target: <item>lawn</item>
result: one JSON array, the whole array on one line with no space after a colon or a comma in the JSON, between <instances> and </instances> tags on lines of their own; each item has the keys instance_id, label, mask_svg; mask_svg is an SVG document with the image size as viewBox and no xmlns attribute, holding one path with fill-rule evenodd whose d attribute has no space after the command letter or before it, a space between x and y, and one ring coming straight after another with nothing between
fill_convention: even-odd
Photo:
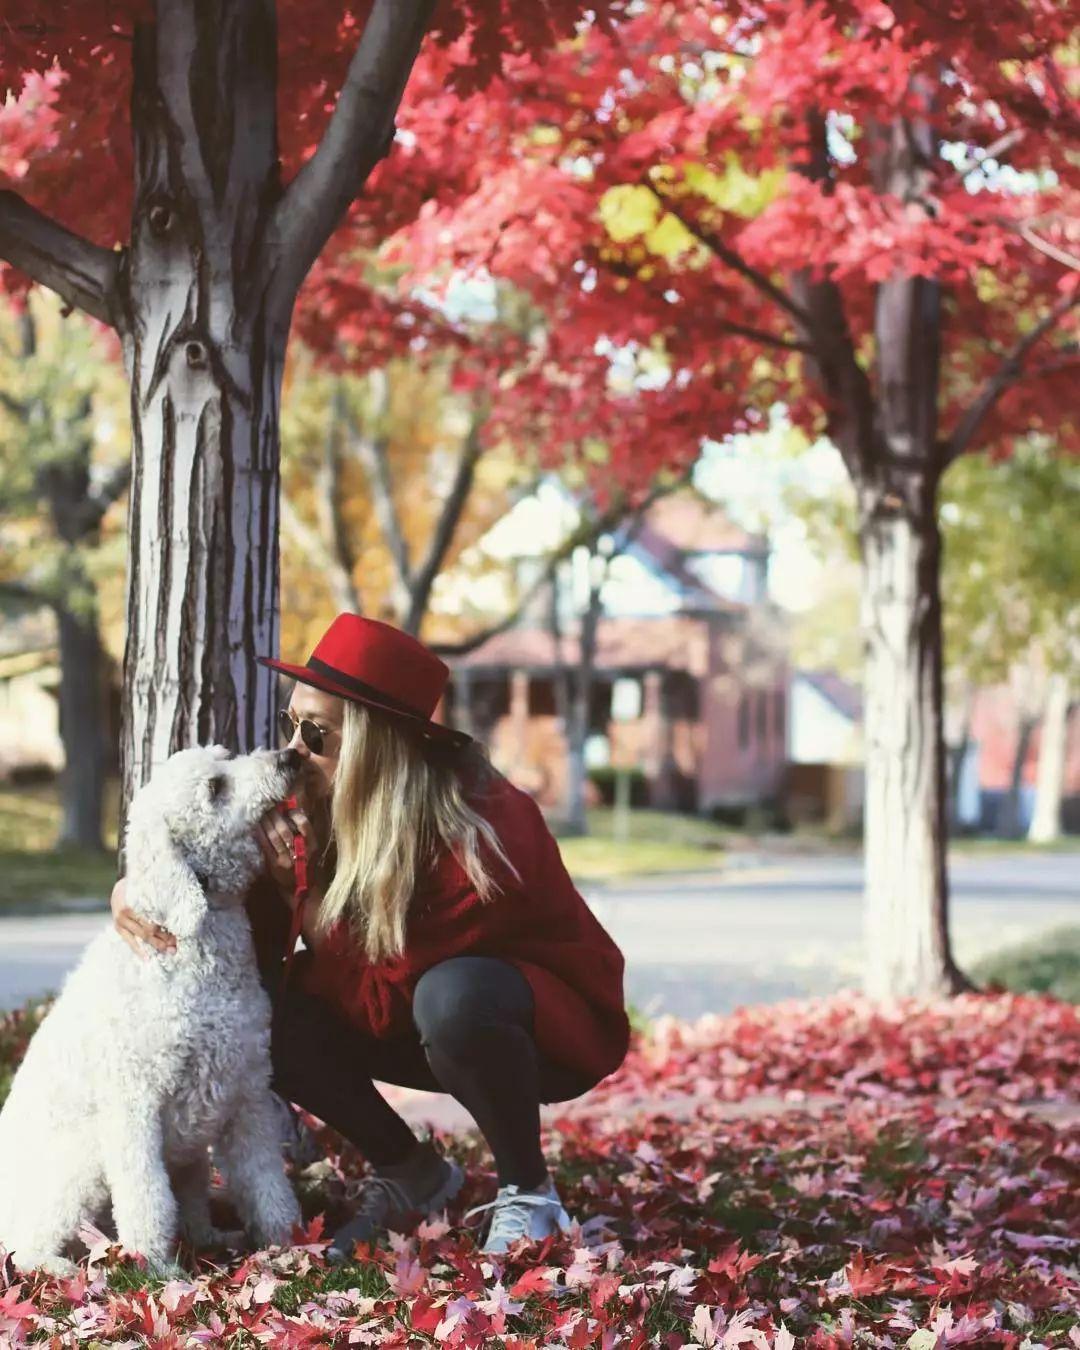
<instances>
[{"instance_id":1,"label":"lawn","mask_svg":"<svg viewBox=\"0 0 1080 1350\"><path fill-rule=\"evenodd\" d=\"M104 852L56 848L60 824L60 807L55 787L48 785L21 788L5 787L0 790L0 909L48 909L73 899L98 898L104 905L116 877L115 830L108 832L109 849ZM115 799L115 788L109 795L110 805Z\"/></svg>"},{"instance_id":2,"label":"lawn","mask_svg":"<svg viewBox=\"0 0 1080 1350\"><path fill-rule=\"evenodd\" d=\"M566 868L577 881L586 882L663 872L709 870L721 865L729 831L710 819L638 808L630 812L628 838L620 839L615 836L615 812L610 808L600 808L588 812L589 835L581 837L565 837L555 829Z\"/></svg>"},{"instance_id":3,"label":"lawn","mask_svg":"<svg viewBox=\"0 0 1080 1350\"><path fill-rule=\"evenodd\" d=\"M55 848L60 822L60 809L56 787L45 785L24 789L0 788L0 908L51 908L70 900L96 896L104 902L115 879L115 826L106 832L110 850L103 854ZM631 812L629 838L624 841L614 838L614 812L608 808L589 812L590 835L582 838L560 838L560 847L571 874L581 883L668 871L705 870L717 867L722 861L726 830L708 819L640 809ZM110 786L106 817L115 822L115 784Z\"/></svg>"},{"instance_id":4,"label":"lawn","mask_svg":"<svg viewBox=\"0 0 1080 1350\"><path fill-rule=\"evenodd\" d=\"M665 1021L636 1043L624 1068L546 1131L545 1146L569 1209L587 1222L566 1237L504 1259L481 1258L462 1211L489 1198L494 1183L487 1155L474 1135L445 1137L444 1146L470 1170L467 1187L447 1216L329 1270L322 1261L326 1229L340 1218L362 1169L358 1157L327 1129L320 1132L327 1157L298 1177L308 1227L292 1249L201 1263L188 1278L155 1282L101 1237L75 1279L16 1278L0 1264L0 1344L256 1347L416 1346L694 1350L698 1347L828 1350L940 1350L962 1344L988 1350L1063 1350L1080 1344L1075 1278L1080 1242L1080 1139L1071 1077L1080 1053L1080 1022L1075 1008L1046 999L968 996L945 1004L903 1004L886 1013L848 996L745 1010L690 1026ZM16 1015L0 1023L0 1054L17 1055L26 1039ZM751 1103L769 1092L773 1111L732 1116L729 1102ZM800 1093L830 1094L817 1113L800 1108ZM1022 1103L1034 1100L1057 1109L1057 1124Z\"/></svg>"},{"instance_id":5,"label":"lawn","mask_svg":"<svg viewBox=\"0 0 1080 1350\"><path fill-rule=\"evenodd\" d=\"M987 956L975 965L972 973L979 984L996 986L1010 990L1049 994L1080 1005L1080 925L1065 925L1023 943Z\"/></svg>"}]
</instances>

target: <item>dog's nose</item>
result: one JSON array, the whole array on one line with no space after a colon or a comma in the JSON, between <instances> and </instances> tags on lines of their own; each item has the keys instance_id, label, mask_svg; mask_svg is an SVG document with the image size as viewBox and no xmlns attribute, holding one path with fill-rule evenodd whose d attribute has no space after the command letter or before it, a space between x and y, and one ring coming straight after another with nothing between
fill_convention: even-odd
<instances>
[{"instance_id":1,"label":"dog's nose","mask_svg":"<svg viewBox=\"0 0 1080 1350\"><path fill-rule=\"evenodd\" d=\"M288 772L293 773L298 772L303 763L303 756L296 749L289 747L279 752L279 758L282 765Z\"/></svg>"}]
</instances>

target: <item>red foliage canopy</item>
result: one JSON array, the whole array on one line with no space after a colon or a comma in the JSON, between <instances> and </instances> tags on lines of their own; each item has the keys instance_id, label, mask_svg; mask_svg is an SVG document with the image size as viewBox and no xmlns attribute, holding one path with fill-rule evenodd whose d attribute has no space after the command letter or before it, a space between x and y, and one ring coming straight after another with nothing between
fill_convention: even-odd
<instances>
[{"instance_id":1,"label":"red foliage canopy","mask_svg":"<svg viewBox=\"0 0 1080 1350\"><path fill-rule=\"evenodd\" d=\"M137 25L154 19L153 0L29 0L15 17L0 19L0 138L0 188L11 185L37 209L105 248L125 243L130 233L133 173L130 115L132 37ZM387 296L367 283L355 259L357 249L367 249L413 218L430 193L441 162L406 134L367 179L364 192L314 272L299 313L318 316L306 335L316 340L332 320L345 325L347 338L371 337L369 359L412 339L430 317L424 307ZM468 101L498 73L507 59L542 54L589 12L605 27L624 0L538 0L523 7L508 0L437 0L426 46L437 50L443 97ZM278 0L278 136L283 179L289 180L314 151L324 131L367 17L371 2L346 7L303 0ZM452 130L463 165L470 155L469 129L458 123ZM23 287L26 279L6 268L3 279L11 290ZM454 331L436 322L431 330L436 339L455 341Z\"/></svg>"},{"instance_id":2,"label":"red foliage canopy","mask_svg":"<svg viewBox=\"0 0 1080 1350\"><path fill-rule=\"evenodd\" d=\"M445 88L447 55L429 51L402 117L433 177L427 199L394 241L391 254L427 283L458 268L506 279L528 291L552 321L550 344L537 356L535 380L518 383L506 416L541 416L572 440L587 406L588 371L606 379L611 363L597 357L598 346L633 365L660 354L667 376L641 382L615 449L649 471L678 439L690 455L699 436L742 429L778 399L814 435L831 426L834 394L807 374L802 355L820 347L807 322L807 289L826 284L842 311L852 356L880 401L885 378L878 369L882 284L918 276L940 284L943 306L938 414L943 457L1039 429L1076 448L1071 382L1076 348L1044 336L1067 329L1078 265L1068 226L1078 200L1076 74L1062 67L1075 20L1067 4L963 0L946 7L864 0L668 0L641 8L611 28L593 27L542 58L516 57L482 93L466 98ZM480 128L464 156L452 128Z\"/></svg>"}]
</instances>

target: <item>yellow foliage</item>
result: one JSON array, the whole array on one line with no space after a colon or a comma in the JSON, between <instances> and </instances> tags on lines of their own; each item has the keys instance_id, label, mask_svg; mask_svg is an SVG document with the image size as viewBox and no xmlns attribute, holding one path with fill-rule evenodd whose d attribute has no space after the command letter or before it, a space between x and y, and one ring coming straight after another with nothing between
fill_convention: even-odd
<instances>
[{"instance_id":1,"label":"yellow foliage","mask_svg":"<svg viewBox=\"0 0 1080 1350\"><path fill-rule=\"evenodd\" d=\"M643 185L622 184L614 186L605 192L599 203L600 218L609 236L616 242L623 242L641 236L656 226L660 212L659 204L654 193Z\"/></svg>"},{"instance_id":2,"label":"yellow foliage","mask_svg":"<svg viewBox=\"0 0 1080 1350\"><path fill-rule=\"evenodd\" d=\"M404 359L390 362L385 371L361 376L327 374L296 344L291 358L282 415L282 492L306 528L326 539L326 505L318 500L329 440L336 460L339 486L338 509L354 562L352 581L364 614L400 624L401 589L393 556L383 532L366 472L350 443L350 432L332 414L335 398L343 403L359 434L385 438L393 499L414 570L427 554L475 412L470 401L450 388L448 370L437 362L424 368ZM334 594L321 561L311 558L303 543L283 528L281 546L282 652L305 659L336 611ZM506 511L510 493L522 483L530 467L508 447L492 447L480 457L466 506L447 552L443 573ZM458 636L453 624L432 613L425 621L422 635L436 641Z\"/></svg>"},{"instance_id":3,"label":"yellow foliage","mask_svg":"<svg viewBox=\"0 0 1080 1350\"><path fill-rule=\"evenodd\" d=\"M665 213L659 223L646 234L645 242L650 252L669 261L697 247L697 242L683 224L673 214Z\"/></svg>"},{"instance_id":4,"label":"yellow foliage","mask_svg":"<svg viewBox=\"0 0 1080 1350\"><path fill-rule=\"evenodd\" d=\"M772 202L782 188L786 174L783 168L770 169L759 175L747 173L736 154L728 152L722 172L717 172L704 164L687 164L684 170L684 181L691 191L727 212L748 218L758 215Z\"/></svg>"}]
</instances>

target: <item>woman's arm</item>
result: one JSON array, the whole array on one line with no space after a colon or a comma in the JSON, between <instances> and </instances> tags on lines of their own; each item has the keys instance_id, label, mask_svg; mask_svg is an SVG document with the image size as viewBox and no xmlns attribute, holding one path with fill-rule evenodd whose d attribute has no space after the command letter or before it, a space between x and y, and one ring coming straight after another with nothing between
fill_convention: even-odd
<instances>
[{"instance_id":1,"label":"woman's arm","mask_svg":"<svg viewBox=\"0 0 1080 1350\"><path fill-rule=\"evenodd\" d=\"M115 928L124 941L142 958L146 957L148 947L164 953L176 948L176 938L160 925L151 923L139 917L126 905L126 877L120 877L111 892L110 903Z\"/></svg>"}]
</instances>

